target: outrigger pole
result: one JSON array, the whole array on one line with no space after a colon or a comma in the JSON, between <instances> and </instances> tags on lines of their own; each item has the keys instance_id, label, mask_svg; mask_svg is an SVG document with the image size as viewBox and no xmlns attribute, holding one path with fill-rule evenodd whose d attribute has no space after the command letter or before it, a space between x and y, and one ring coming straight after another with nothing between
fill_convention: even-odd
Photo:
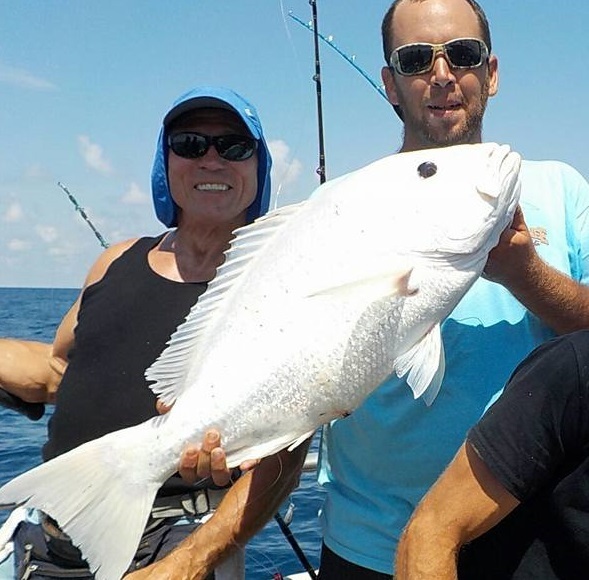
<instances>
[{"instance_id":1,"label":"outrigger pole","mask_svg":"<svg viewBox=\"0 0 589 580\"><path fill-rule=\"evenodd\" d=\"M67 187L60 182L56 184L64 191L75 208L89 226L105 250L110 245L108 244L87 215L84 209L79 204L73 194L69 191Z\"/></svg>"}]
</instances>

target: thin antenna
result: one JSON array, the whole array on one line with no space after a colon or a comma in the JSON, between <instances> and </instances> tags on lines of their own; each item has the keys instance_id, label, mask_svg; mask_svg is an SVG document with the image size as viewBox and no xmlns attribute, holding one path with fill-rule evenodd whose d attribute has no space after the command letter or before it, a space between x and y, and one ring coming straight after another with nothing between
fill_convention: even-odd
<instances>
[{"instance_id":1,"label":"thin antenna","mask_svg":"<svg viewBox=\"0 0 589 580\"><path fill-rule=\"evenodd\" d=\"M67 187L60 182L58 182L58 186L64 191L76 209L80 214L84 220L92 230L99 241L104 248L108 248L109 245L94 225L87 215L85 211L79 204L73 194L69 191Z\"/></svg>"},{"instance_id":2,"label":"thin antenna","mask_svg":"<svg viewBox=\"0 0 589 580\"><path fill-rule=\"evenodd\" d=\"M316 84L317 107L318 121L319 145L319 166L316 171L318 173L321 185L326 181L326 173L325 156L324 139L323 124L322 101L321 76L320 64L319 45L318 19L317 14L317 5L316 0L309 0L312 10L314 39L315 61L315 74L313 78Z\"/></svg>"},{"instance_id":3,"label":"thin antenna","mask_svg":"<svg viewBox=\"0 0 589 580\"><path fill-rule=\"evenodd\" d=\"M317 31L309 24L304 22L296 16L290 11L288 14L291 18L308 30L315 34L338 54L342 57L363 76L380 95L388 102L388 99L382 87L375 82L364 70L355 63L355 56L350 57L338 48L334 43L331 37L327 38Z\"/></svg>"}]
</instances>

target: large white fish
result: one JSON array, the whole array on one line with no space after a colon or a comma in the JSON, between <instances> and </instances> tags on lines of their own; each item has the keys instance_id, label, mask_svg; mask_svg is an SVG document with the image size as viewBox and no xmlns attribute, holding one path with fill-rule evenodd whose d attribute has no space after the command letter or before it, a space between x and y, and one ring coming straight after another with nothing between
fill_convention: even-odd
<instances>
[{"instance_id":1,"label":"large white fish","mask_svg":"<svg viewBox=\"0 0 589 580\"><path fill-rule=\"evenodd\" d=\"M439 325L481 273L489 253L512 218L518 201L520 157L506 146L478 144L393 155L320 187L306 202L278 210L239 230L223 267L147 374L160 398L175 405L169 414L91 441L12 480L0 489L0 504L25 502L52 515L80 548L99 580L119 579L130 564L159 486L176 470L181 451L188 441L199 442L207 428L219 428L231 467L246 459L262 457L302 441L323 423L351 412L393 372L406 375L416 397L423 395L429 404L437 393L445 367Z\"/></svg>"}]
</instances>

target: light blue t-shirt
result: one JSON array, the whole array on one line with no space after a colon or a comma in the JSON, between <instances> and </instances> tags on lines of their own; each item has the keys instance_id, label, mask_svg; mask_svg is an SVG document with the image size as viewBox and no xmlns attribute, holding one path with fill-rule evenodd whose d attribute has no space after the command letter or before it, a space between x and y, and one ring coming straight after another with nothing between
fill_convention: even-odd
<instances>
[{"instance_id":1,"label":"light blue t-shirt","mask_svg":"<svg viewBox=\"0 0 589 580\"><path fill-rule=\"evenodd\" d=\"M480 417L492 399L498 395L517 364L539 344L554 336L553 332L528 311L503 287L480 278L442 325L442 333L446 359L446 373L439 395L431 407L413 398L410 388L404 381L393 378L384 383L352 415L325 428L320 457L319 478L327 493L321 516L325 544L342 558L367 568L390 574L399 537L415 506L452 458L464 440L467 431ZM589 186L580 174L566 164L550 161L539 162L525 161L521 169L522 189L520 204L540 256L549 264L580 282L589 284Z\"/></svg>"}]
</instances>

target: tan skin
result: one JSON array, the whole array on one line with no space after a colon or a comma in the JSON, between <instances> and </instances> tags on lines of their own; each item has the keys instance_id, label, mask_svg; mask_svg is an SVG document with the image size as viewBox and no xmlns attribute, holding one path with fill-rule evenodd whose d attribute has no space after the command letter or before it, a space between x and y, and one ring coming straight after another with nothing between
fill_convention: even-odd
<instances>
[{"instance_id":1,"label":"tan skin","mask_svg":"<svg viewBox=\"0 0 589 580\"><path fill-rule=\"evenodd\" d=\"M401 151L412 151L439 146L482 142L482 121L487 99L495 95L498 89L498 62L495 56L491 55L487 64L473 69L452 69L442 52L436 55L433 69L427 73L411 76L402 76L387 67L382 68L381 74L389 102L401 106L404 117L404 136ZM406 1L397 6L392 25L393 49L406 44L418 42L443 43L456 38L465 37L481 38L481 31L475 14L465 0L439 1L428 0L424 2Z\"/></svg>"},{"instance_id":2,"label":"tan skin","mask_svg":"<svg viewBox=\"0 0 589 580\"><path fill-rule=\"evenodd\" d=\"M456 557L459 547L492 527L518 505L517 500L503 488L470 447L465 443L449 467L424 498L414 513L398 545L395 571L397 580L456 579ZM470 70L452 70L444 54L438 54L431 72L409 77L402 76L383 67L382 76L390 103L402 106L405 120L405 132L401 151L411 151L429 147L481 142L481 124L487 98L495 95L498 89L498 60L493 54L486 65ZM506 287L525 307L556 332L561 334L589 327L589 290L545 263L537 253L522 211L519 207L511 225L502 233L498 245L491 251L484 272L485 277ZM483 38L477 18L469 4L463 0L427 0L420 2L406 0L398 6L392 22L393 48L412 42L443 43L456 38L467 37Z\"/></svg>"},{"instance_id":3,"label":"tan skin","mask_svg":"<svg viewBox=\"0 0 589 580\"><path fill-rule=\"evenodd\" d=\"M412 151L430 147L482 142L482 119L488 97L494 96L498 90L498 58L492 54L487 64L475 69L452 69L443 53L438 53L432 71L409 77L400 75L385 66L382 70L382 77L389 102L401 106L405 121L404 140L400 151ZM589 327L589 288L583 286L545 263L537 253L523 213L519 207L511 225L502 234L498 245L490 252L484 274L486 278L503 285L530 311L556 332L562 334ZM397 7L392 24L392 48L415 42L443 43L456 38L468 37L483 38L476 15L468 3L463 0L427 0L420 2L406 0Z\"/></svg>"},{"instance_id":4,"label":"tan skin","mask_svg":"<svg viewBox=\"0 0 589 580\"><path fill-rule=\"evenodd\" d=\"M494 55L482 68L466 71L453 71L443 55L438 55L432 72L414 77L401 77L384 68L382 74L388 97L392 104L399 104L403 108L407 122L401 151L410 151L435 146L481 142L481 124L487 98L495 95L498 89L498 61ZM589 291L544 263L537 254L521 210L518 210L510 227L503 232L499 244L491 253L485 269L485 277L504 285L529 309L557 332L562 333L589 326ZM462 0L430 0L417 3L407 2L399 6L394 21L394 46L419 41L440 43L459 37L481 37L478 22L470 7ZM214 465L218 474L224 473L224 453L211 444L211 462L204 466ZM206 471L193 459L191 463L193 477ZM177 576L143 576L163 580ZM187 543L188 553L195 556L197 552ZM513 498L508 497L506 506L511 509ZM192 474L186 462L186 477ZM177 566L187 561L178 557ZM491 509L491 518L497 514Z\"/></svg>"},{"instance_id":5,"label":"tan skin","mask_svg":"<svg viewBox=\"0 0 589 580\"><path fill-rule=\"evenodd\" d=\"M183 159L169 152L169 180L173 197L179 207L178 227L150 252L148 259L151 268L160 275L175 281L196 282L211 280L223 259L234 229L245 224L247 209L254 199L257 191L257 157L239 162L226 161L211 147L205 156L197 159ZM230 489L212 517L167 557L147 568L126 576L133 579L202 580L237 546L241 546L274 515L282 502L297 484L308 447L308 441L292 452L284 451L259 461L241 465L242 469L254 468L243 475ZM26 401L52 403L67 365L68 355L74 341L74 333L80 302L79 298L60 323L53 344L47 344L7 339L0 340L0 386ZM192 481L210 476L217 485L225 485L230 479L218 432L207 433L201 445L187 448L180 462L179 471L187 480ZM236 116L225 110L202 109L181 118L170 130L192 130L215 136L246 131ZM112 262L136 241L130 240L108 248L90 269L84 284L85 288L101 279Z\"/></svg>"},{"instance_id":6,"label":"tan skin","mask_svg":"<svg viewBox=\"0 0 589 580\"><path fill-rule=\"evenodd\" d=\"M519 501L507 491L490 471L469 444L465 442L450 465L418 505L400 540L395 567L395 580L457 580L457 558L460 547L484 533L493 527L519 505Z\"/></svg>"},{"instance_id":7,"label":"tan skin","mask_svg":"<svg viewBox=\"0 0 589 580\"><path fill-rule=\"evenodd\" d=\"M66 365L65 361L52 358L52 345L40 342L8 339L0 339L0 384L5 390L30 403L47 402L53 403ZM22 365L22 360L34 360L39 362L35 365Z\"/></svg>"},{"instance_id":8,"label":"tan skin","mask_svg":"<svg viewBox=\"0 0 589 580\"><path fill-rule=\"evenodd\" d=\"M211 281L236 228L245 223L246 210L255 197L257 185L257 160L255 156L245 161L234 163L223 160L212 147L205 156L195 160L183 159L170 152L169 163L170 180L174 199L179 207L178 228L169 234L149 254L149 264L156 273L171 280L182 282ZM56 390L67 365L68 355L74 341L74 333L80 302L79 297L59 325L52 345L40 343L2 339L0 345L0 387L30 402L54 402ZM193 130L213 135L236 133L245 130L229 111L207 109L183 119L182 125L175 128ZM134 243L133 239L109 247L92 266L86 278L83 290L101 279L112 262ZM226 192L201 190L209 184L227 186Z\"/></svg>"},{"instance_id":9,"label":"tan skin","mask_svg":"<svg viewBox=\"0 0 589 580\"><path fill-rule=\"evenodd\" d=\"M130 580L204 580L209 572L234 549L245 544L278 510L283 501L298 483L299 477L309 445L308 441L292 452L284 451L261 460L255 468L250 470L235 483L210 520L189 536L168 555L151 566L126 576ZM217 447L220 459L218 463L212 460L207 466L207 461L215 452L215 445L221 443L219 439L210 438L209 443L203 441L203 448L213 453L205 453L206 461L199 464L199 477L203 476L217 464L219 474L225 464L225 456L223 450ZM188 470L189 475L194 477L197 472Z\"/></svg>"}]
</instances>

